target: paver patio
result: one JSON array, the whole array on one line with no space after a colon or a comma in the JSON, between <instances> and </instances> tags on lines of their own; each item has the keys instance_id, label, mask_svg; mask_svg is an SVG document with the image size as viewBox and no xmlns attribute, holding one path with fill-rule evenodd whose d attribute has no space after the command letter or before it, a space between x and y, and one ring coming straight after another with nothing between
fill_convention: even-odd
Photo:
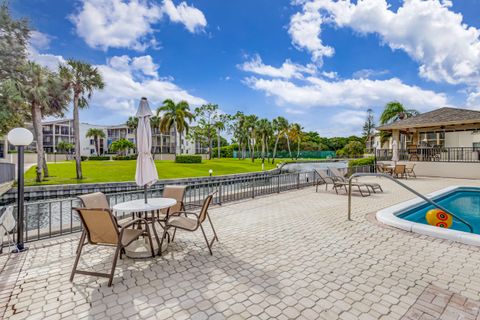
<instances>
[{"instance_id":1,"label":"paver patio","mask_svg":"<svg viewBox=\"0 0 480 320\"><path fill-rule=\"evenodd\" d=\"M372 218L371 212L413 197L405 190L384 179L372 179L384 187L385 193L365 198L355 197L353 201L353 221L346 221L347 197L324 191L317 193L311 188L211 208L211 214L221 242L214 245L214 255L210 256L200 234L180 233L165 256L146 260L119 260L113 287L107 287L107 279L77 275L73 284L68 281L79 235L30 244L30 250L14 257L0 276L0 318L11 319L109 319L168 319L401 319L480 319L478 315L480 295L480 248L410 233L381 225ZM87 246L79 266L100 271L109 269L114 249ZM420 178L406 183L425 194L450 185L479 185L479 181L468 180ZM429 298L433 310L427 308Z\"/></svg>"}]
</instances>

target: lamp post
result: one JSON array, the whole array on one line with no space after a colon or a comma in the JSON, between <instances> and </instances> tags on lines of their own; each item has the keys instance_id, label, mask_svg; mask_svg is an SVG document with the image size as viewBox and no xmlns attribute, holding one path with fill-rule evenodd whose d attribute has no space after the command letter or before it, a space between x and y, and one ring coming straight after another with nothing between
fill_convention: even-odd
<instances>
[{"instance_id":1,"label":"lamp post","mask_svg":"<svg viewBox=\"0 0 480 320\"><path fill-rule=\"evenodd\" d=\"M374 168L373 172L376 173L377 173L377 146L378 148L377 142L375 139L373 144L374 150Z\"/></svg>"},{"instance_id":2,"label":"lamp post","mask_svg":"<svg viewBox=\"0 0 480 320\"><path fill-rule=\"evenodd\" d=\"M209 169L209 176L212 177L213 171L212 169Z\"/></svg>"},{"instance_id":3,"label":"lamp post","mask_svg":"<svg viewBox=\"0 0 480 320\"><path fill-rule=\"evenodd\" d=\"M24 147L30 145L33 140L33 134L28 130L24 128L14 128L8 133L7 138L9 143L17 147L18 150L17 167L17 226L16 249L13 250L14 253L19 253L28 249L24 247L23 239L24 227Z\"/></svg>"}]
</instances>

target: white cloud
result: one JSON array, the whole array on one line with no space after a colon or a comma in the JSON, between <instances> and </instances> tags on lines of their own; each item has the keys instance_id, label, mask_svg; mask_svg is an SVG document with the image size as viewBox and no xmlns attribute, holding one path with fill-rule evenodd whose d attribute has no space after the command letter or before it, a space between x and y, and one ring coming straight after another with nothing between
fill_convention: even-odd
<instances>
[{"instance_id":1,"label":"white cloud","mask_svg":"<svg viewBox=\"0 0 480 320\"><path fill-rule=\"evenodd\" d=\"M291 17L290 30L292 41L300 47L305 48L311 52L313 60L317 60L322 56L331 56L334 50L324 50L321 38L321 28L327 22L339 27L349 27L361 34L377 34L383 42L395 50L403 50L413 59L419 63L419 75L425 78L437 82L476 84L480 81L480 30L466 25L461 14L450 11L451 2L438 0L425 1L421 0L412 0L404 1L401 7L395 12L391 10L386 0L365 0L354 3L350 1L315 0L311 1L298 1L302 6L302 12L296 14Z\"/></svg>"},{"instance_id":2,"label":"white cloud","mask_svg":"<svg viewBox=\"0 0 480 320\"><path fill-rule=\"evenodd\" d=\"M380 70L366 69L362 69L353 73L353 78L360 78L365 79L378 77L389 74L389 70Z\"/></svg>"},{"instance_id":3,"label":"white cloud","mask_svg":"<svg viewBox=\"0 0 480 320\"><path fill-rule=\"evenodd\" d=\"M405 84L396 78L385 80L353 79L334 81L329 81L315 77L308 77L301 83L279 79L264 79L253 77L246 78L244 82L252 88L263 92L268 96L275 98L277 104L291 107L291 105L302 108L315 107L345 107L362 108L376 106L383 106L388 102L394 100L400 101L409 108L414 108L420 110L425 110L449 105L445 94L440 93Z\"/></svg>"},{"instance_id":4,"label":"white cloud","mask_svg":"<svg viewBox=\"0 0 480 320\"><path fill-rule=\"evenodd\" d=\"M168 16L172 22L176 22L184 24L188 31L193 33L201 31L207 26L207 21L203 13L198 9L193 6L189 6L186 2L182 2L177 6L175 6L172 0L163 0L163 10Z\"/></svg>"},{"instance_id":5,"label":"white cloud","mask_svg":"<svg viewBox=\"0 0 480 320\"><path fill-rule=\"evenodd\" d=\"M105 50L109 48L129 48L138 51L143 51L149 47L159 49L158 42L153 35L154 31L153 25L161 20L164 15L168 16L171 21L181 23L192 33L200 31L208 24L204 15L199 9L182 2L177 6L170 0L164 0L162 5L146 0L81 0L82 4L77 12L69 17L74 24L78 35L85 40L90 47Z\"/></svg>"},{"instance_id":6,"label":"white cloud","mask_svg":"<svg viewBox=\"0 0 480 320\"><path fill-rule=\"evenodd\" d=\"M303 74L308 74L312 75L316 73L317 69L315 65L309 64L305 66L298 64L293 63L288 59L283 63L281 67L277 68L269 65L265 65L259 55L255 55L250 61L247 61L240 65L238 65L238 68L244 71L251 72L260 75L272 77L278 77L287 79L294 78L304 78Z\"/></svg>"},{"instance_id":7,"label":"white cloud","mask_svg":"<svg viewBox=\"0 0 480 320\"><path fill-rule=\"evenodd\" d=\"M38 50L48 49L52 38L50 35L40 32L36 30L32 30L34 31L30 31L30 34L29 45L37 49Z\"/></svg>"},{"instance_id":8,"label":"white cloud","mask_svg":"<svg viewBox=\"0 0 480 320\"><path fill-rule=\"evenodd\" d=\"M367 112L366 111L356 110L345 110L338 113L331 117L330 121L334 124L350 127L359 127L363 125L365 121L367 116Z\"/></svg>"},{"instance_id":9,"label":"white cloud","mask_svg":"<svg viewBox=\"0 0 480 320\"><path fill-rule=\"evenodd\" d=\"M28 54L28 58L33 61L54 71L58 69L58 65L65 62L65 60L62 56L46 53L41 53L38 51L48 49L51 41L53 37L47 34L37 31L30 31L30 37L29 42L27 48Z\"/></svg>"},{"instance_id":10,"label":"white cloud","mask_svg":"<svg viewBox=\"0 0 480 320\"><path fill-rule=\"evenodd\" d=\"M306 2L303 7L303 12L294 14L291 18L289 29L288 31L292 39L293 44L300 49L304 48L311 52L312 56L312 60L321 65L323 56L329 57L334 55L334 48L324 45L320 37L321 31L321 26L323 22L323 19L319 12L314 2Z\"/></svg>"},{"instance_id":11,"label":"white cloud","mask_svg":"<svg viewBox=\"0 0 480 320\"><path fill-rule=\"evenodd\" d=\"M145 50L151 43L154 38L150 36L153 30L151 25L161 19L162 13L160 6L139 0L121 1L123 0L83 0L80 10L77 14L70 17L76 28L77 34L86 41L90 47L106 50L110 47L117 48L123 47L141 51Z\"/></svg>"},{"instance_id":12,"label":"white cloud","mask_svg":"<svg viewBox=\"0 0 480 320\"><path fill-rule=\"evenodd\" d=\"M108 65L115 69L119 71L129 72L138 76L145 76L152 77L156 79L158 78L158 74L157 70L159 66L153 62L153 58L149 55L141 56L132 58L126 54L121 56L115 56L108 59Z\"/></svg>"}]
</instances>

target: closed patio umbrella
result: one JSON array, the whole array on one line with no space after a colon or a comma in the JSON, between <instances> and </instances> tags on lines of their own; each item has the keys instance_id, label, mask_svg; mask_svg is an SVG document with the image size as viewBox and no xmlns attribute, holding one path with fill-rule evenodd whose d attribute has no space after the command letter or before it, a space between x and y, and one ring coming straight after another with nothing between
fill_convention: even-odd
<instances>
[{"instance_id":1,"label":"closed patio umbrella","mask_svg":"<svg viewBox=\"0 0 480 320\"><path fill-rule=\"evenodd\" d=\"M135 177L136 185L145 187L144 188L145 203L147 203L147 188L155 183L158 179L158 175L154 161L151 153L152 143L152 136L150 124L150 117L153 115L148 103L147 98L143 97L140 102L136 116L138 117L137 138L137 153L138 153Z\"/></svg>"},{"instance_id":2,"label":"closed patio umbrella","mask_svg":"<svg viewBox=\"0 0 480 320\"><path fill-rule=\"evenodd\" d=\"M392 144L392 161L394 162L395 166L396 164L399 160L398 147L397 141L395 139Z\"/></svg>"}]
</instances>

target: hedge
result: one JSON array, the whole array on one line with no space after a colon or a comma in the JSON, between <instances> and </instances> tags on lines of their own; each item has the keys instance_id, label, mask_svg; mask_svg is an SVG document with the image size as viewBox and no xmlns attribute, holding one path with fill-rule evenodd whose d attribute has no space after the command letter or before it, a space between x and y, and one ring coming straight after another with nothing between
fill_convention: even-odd
<instances>
[{"instance_id":1,"label":"hedge","mask_svg":"<svg viewBox=\"0 0 480 320\"><path fill-rule=\"evenodd\" d=\"M363 166L370 165L374 165L374 157L370 157L366 158L363 158L352 160L349 161L348 166L350 167Z\"/></svg>"},{"instance_id":2,"label":"hedge","mask_svg":"<svg viewBox=\"0 0 480 320\"><path fill-rule=\"evenodd\" d=\"M177 155L175 158L175 162L178 163L201 163L202 161L202 156L200 155Z\"/></svg>"},{"instance_id":3,"label":"hedge","mask_svg":"<svg viewBox=\"0 0 480 320\"><path fill-rule=\"evenodd\" d=\"M234 152L234 150L238 149L238 144L232 144L232 145L220 147L220 156L223 158L233 158ZM212 154L213 158L218 158L218 148L216 147L212 149Z\"/></svg>"},{"instance_id":4,"label":"hedge","mask_svg":"<svg viewBox=\"0 0 480 320\"><path fill-rule=\"evenodd\" d=\"M122 156L118 155L113 157L113 160L136 160L137 158L137 154L132 154L134 155L130 155Z\"/></svg>"},{"instance_id":5,"label":"hedge","mask_svg":"<svg viewBox=\"0 0 480 320\"><path fill-rule=\"evenodd\" d=\"M98 161L106 161L110 160L110 156L91 156L87 159L89 160Z\"/></svg>"}]
</instances>

